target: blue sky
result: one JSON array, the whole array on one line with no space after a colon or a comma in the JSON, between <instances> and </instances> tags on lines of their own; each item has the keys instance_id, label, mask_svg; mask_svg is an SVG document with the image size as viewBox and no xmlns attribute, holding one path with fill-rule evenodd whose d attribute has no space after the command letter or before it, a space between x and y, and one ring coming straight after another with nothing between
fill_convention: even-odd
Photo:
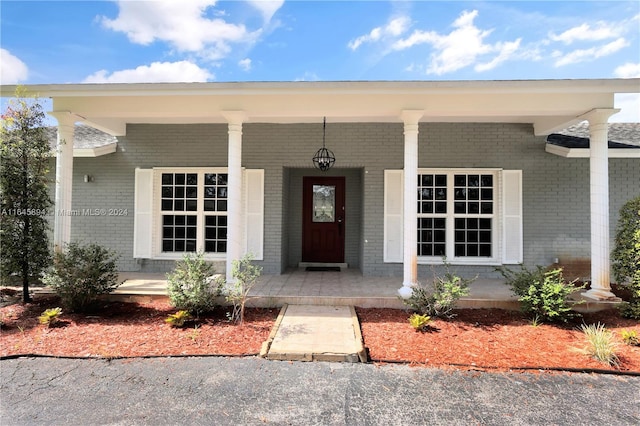
<instances>
[{"instance_id":1,"label":"blue sky","mask_svg":"<svg viewBox=\"0 0 640 426\"><path fill-rule=\"evenodd\" d=\"M171 1L3 1L1 5L0 78L2 84L199 81L392 80L462 80L624 78L640 77L640 1L628 1L260 1L175 0ZM640 121L640 100L636 94L616 97L616 104L624 110L611 121Z\"/></svg>"}]
</instances>

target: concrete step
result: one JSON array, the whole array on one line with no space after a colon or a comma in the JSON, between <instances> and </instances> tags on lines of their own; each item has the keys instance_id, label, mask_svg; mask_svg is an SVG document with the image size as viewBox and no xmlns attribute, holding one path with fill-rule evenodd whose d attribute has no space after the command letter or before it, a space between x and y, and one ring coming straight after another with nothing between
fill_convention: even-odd
<instances>
[{"instance_id":1,"label":"concrete step","mask_svg":"<svg viewBox=\"0 0 640 426\"><path fill-rule=\"evenodd\" d=\"M345 362L366 362L366 355L357 315L353 306L295 305L283 305L279 315L268 339L263 345L260 356L275 360L318 361Z\"/></svg>"}]
</instances>

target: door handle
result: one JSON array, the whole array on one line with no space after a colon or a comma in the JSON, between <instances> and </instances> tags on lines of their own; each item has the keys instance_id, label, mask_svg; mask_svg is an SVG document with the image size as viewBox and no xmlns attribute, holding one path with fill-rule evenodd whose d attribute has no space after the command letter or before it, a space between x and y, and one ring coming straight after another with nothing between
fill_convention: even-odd
<instances>
[{"instance_id":1,"label":"door handle","mask_svg":"<svg viewBox=\"0 0 640 426\"><path fill-rule=\"evenodd\" d=\"M342 227L343 221L342 217L338 217L337 219L339 235L342 236Z\"/></svg>"}]
</instances>

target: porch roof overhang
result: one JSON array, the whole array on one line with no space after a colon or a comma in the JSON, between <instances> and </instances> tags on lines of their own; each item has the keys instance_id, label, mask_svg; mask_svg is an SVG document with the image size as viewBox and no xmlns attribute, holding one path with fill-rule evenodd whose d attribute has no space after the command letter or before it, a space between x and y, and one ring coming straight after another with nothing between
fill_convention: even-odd
<instances>
[{"instance_id":1,"label":"porch roof overhang","mask_svg":"<svg viewBox=\"0 0 640 426\"><path fill-rule=\"evenodd\" d=\"M52 98L54 111L67 111L76 115L86 124L115 136L125 135L127 123L228 123L224 113L231 111L242 111L246 122L292 123L319 122L325 115L333 122L401 122L400 114L404 110L423 110L421 122L481 122L532 123L536 135L546 135L582 120L581 116L594 109L613 107L615 93L634 93L640 91L640 79L599 79L590 80L419 81L335 82L244 82L222 83L144 83L122 84L59 84L26 86L28 91L42 97ZM0 86L1 96L12 96L15 92L15 86Z\"/></svg>"}]
</instances>

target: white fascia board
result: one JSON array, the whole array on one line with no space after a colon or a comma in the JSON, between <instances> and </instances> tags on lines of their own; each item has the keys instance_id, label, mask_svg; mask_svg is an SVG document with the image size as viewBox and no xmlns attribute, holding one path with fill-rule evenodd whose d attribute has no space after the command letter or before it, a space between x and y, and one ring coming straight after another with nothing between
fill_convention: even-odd
<instances>
[{"instance_id":1,"label":"white fascia board","mask_svg":"<svg viewBox=\"0 0 640 426\"><path fill-rule=\"evenodd\" d=\"M102 146L93 148L74 148L73 153L74 158L82 158L80 157L90 158L97 157L117 152L117 143L113 143L106 145ZM57 151L53 150L51 154L52 157L57 157Z\"/></svg>"},{"instance_id":2,"label":"white fascia board","mask_svg":"<svg viewBox=\"0 0 640 426\"><path fill-rule=\"evenodd\" d=\"M586 148L567 148L547 143L545 147L545 152L566 158L590 158L590 149ZM640 149L626 148L608 148L608 158L640 158Z\"/></svg>"}]
</instances>

